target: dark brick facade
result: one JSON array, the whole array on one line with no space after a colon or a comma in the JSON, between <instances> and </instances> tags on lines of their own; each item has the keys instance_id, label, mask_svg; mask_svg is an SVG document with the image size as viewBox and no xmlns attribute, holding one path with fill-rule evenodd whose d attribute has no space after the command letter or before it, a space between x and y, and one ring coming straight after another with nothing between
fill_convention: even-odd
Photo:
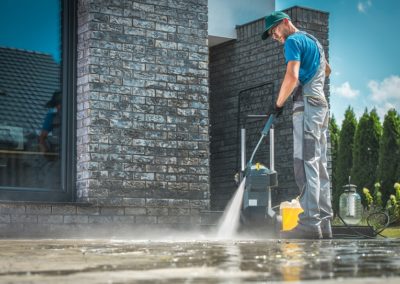
<instances>
[{"instance_id":1,"label":"dark brick facade","mask_svg":"<svg viewBox=\"0 0 400 284\"><path fill-rule=\"evenodd\" d=\"M100 1L81 0L78 7L78 76L77 153L77 201L100 205L129 206L150 208L156 205L161 207L173 200L189 211L209 208L209 201L208 70L207 23L207 1L161 0L130 1L126 0ZM160 215L170 215L161 210Z\"/></svg>"},{"instance_id":2,"label":"dark brick facade","mask_svg":"<svg viewBox=\"0 0 400 284\"><path fill-rule=\"evenodd\" d=\"M261 37L264 27L264 18L256 21L237 27L237 39L211 48L210 53L210 92L211 148L211 208L216 209L223 209L235 190L236 186L233 177L240 168L240 136L239 128L244 122L247 114L265 114L276 99L285 71L285 67L282 46L270 39L262 42ZM293 141L291 116L292 102L290 98L285 106L284 115L277 121L275 129L275 168L278 172L279 178L279 186L276 202L284 196L297 196L297 191L292 166ZM296 26L316 36L327 50L328 46L328 13L297 7L287 10ZM247 140L247 160L260 136L260 132L265 121L253 121L247 120L245 126L248 131ZM256 155L256 160L269 164L268 138ZM329 82L327 82L325 94L329 95Z\"/></svg>"}]
</instances>

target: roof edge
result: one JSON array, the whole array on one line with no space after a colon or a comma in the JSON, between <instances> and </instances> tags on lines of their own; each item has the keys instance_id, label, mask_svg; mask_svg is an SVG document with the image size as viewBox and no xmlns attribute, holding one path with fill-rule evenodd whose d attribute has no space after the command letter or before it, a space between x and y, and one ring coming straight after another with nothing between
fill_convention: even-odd
<instances>
[{"instance_id":1,"label":"roof edge","mask_svg":"<svg viewBox=\"0 0 400 284\"><path fill-rule=\"evenodd\" d=\"M52 55L53 54L39 51L25 49L13 47L3 46L0 45L0 49L6 49L8 50L21 52L28 53L32 53L41 55L52 56Z\"/></svg>"},{"instance_id":2,"label":"roof edge","mask_svg":"<svg viewBox=\"0 0 400 284\"><path fill-rule=\"evenodd\" d=\"M304 10L314 11L329 15L329 12L313 8L302 6L297 5L281 10L283 11L287 11L295 8L306 9ZM237 29L259 21L264 20L265 17L260 17L262 18L259 18L241 25L236 25L235 28Z\"/></svg>"},{"instance_id":3,"label":"roof edge","mask_svg":"<svg viewBox=\"0 0 400 284\"><path fill-rule=\"evenodd\" d=\"M289 10L295 8L299 8L308 10L313 11L319 12L321 13L328 14L329 16L329 12L314 8L312 8L304 6L294 5L296 6L293 6L289 8L283 9L284 11Z\"/></svg>"}]
</instances>

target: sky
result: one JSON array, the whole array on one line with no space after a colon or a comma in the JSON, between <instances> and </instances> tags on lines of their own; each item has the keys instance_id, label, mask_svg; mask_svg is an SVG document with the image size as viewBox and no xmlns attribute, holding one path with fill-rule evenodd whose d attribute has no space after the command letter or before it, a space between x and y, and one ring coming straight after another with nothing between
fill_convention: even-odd
<instances>
[{"instance_id":1,"label":"sky","mask_svg":"<svg viewBox=\"0 0 400 284\"><path fill-rule=\"evenodd\" d=\"M51 54L58 63L60 59L60 24L58 19L60 8L60 3L56 0L0 0L0 46L4 46L41 52Z\"/></svg>"},{"instance_id":2,"label":"sky","mask_svg":"<svg viewBox=\"0 0 400 284\"><path fill-rule=\"evenodd\" d=\"M282 10L296 5L329 12L329 61L332 68L331 82L331 112L335 117L340 127L347 107L351 105L358 119L368 107L368 111L375 107L382 121L389 108L394 108L400 113L400 0L276 0L276 10Z\"/></svg>"},{"instance_id":3,"label":"sky","mask_svg":"<svg viewBox=\"0 0 400 284\"><path fill-rule=\"evenodd\" d=\"M209 35L230 38L236 38L236 25L242 25L261 18L265 16L268 11L273 11L276 3L272 0L208 0L208 31Z\"/></svg>"}]
</instances>

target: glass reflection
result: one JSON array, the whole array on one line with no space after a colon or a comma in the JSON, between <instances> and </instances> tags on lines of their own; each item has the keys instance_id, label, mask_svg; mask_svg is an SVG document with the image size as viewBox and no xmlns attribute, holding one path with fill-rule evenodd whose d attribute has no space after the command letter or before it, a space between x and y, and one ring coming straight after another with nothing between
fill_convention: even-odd
<instances>
[{"instance_id":1,"label":"glass reflection","mask_svg":"<svg viewBox=\"0 0 400 284\"><path fill-rule=\"evenodd\" d=\"M304 268L305 264L304 257L304 252L302 248L298 243L288 243L283 243L281 246L282 255L286 256L285 257L285 261L280 265L280 270L282 277L284 281L298 281L302 279L302 272Z\"/></svg>"},{"instance_id":2,"label":"glass reflection","mask_svg":"<svg viewBox=\"0 0 400 284\"><path fill-rule=\"evenodd\" d=\"M60 0L47 0L42 2L21 0L0 2L0 9L1 24L0 31L2 35L0 39L0 189L60 189L61 94L60 77L61 64L59 47L61 46L60 36L61 26L60 21L61 9ZM24 26L24 30L19 30L20 25Z\"/></svg>"}]
</instances>

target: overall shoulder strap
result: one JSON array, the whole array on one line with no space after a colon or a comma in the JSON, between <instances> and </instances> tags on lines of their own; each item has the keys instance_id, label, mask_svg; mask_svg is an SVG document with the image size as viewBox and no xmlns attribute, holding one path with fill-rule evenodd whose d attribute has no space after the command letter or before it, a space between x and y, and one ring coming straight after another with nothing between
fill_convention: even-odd
<instances>
[{"instance_id":1,"label":"overall shoulder strap","mask_svg":"<svg viewBox=\"0 0 400 284\"><path fill-rule=\"evenodd\" d=\"M317 45L318 48L322 56L324 56L324 50L321 44L316 37L304 31L299 31L299 33L301 33L313 40Z\"/></svg>"}]
</instances>

